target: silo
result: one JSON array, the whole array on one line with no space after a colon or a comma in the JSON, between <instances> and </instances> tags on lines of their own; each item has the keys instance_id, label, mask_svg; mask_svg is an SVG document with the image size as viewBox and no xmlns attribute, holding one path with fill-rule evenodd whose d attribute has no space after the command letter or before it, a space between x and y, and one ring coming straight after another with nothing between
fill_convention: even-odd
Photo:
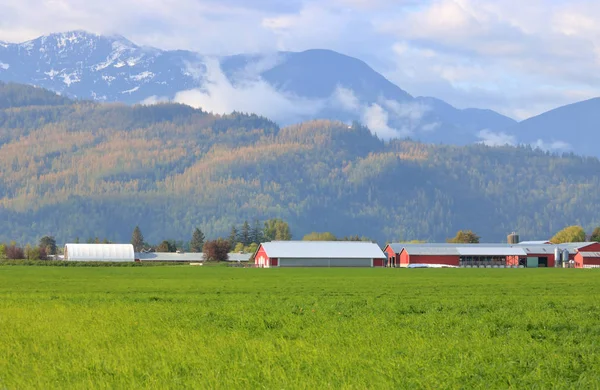
<instances>
[{"instance_id":1,"label":"silo","mask_svg":"<svg viewBox=\"0 0 600 390\"><path fill-rule=\"evenodd\" d=\"M569 253L568 249L564 249L562 253L562 258L563 266L565 267L569 267L570 263L569 262Z\"/></svg>"},{"instance_id":2,"label":"silo","mask_svg":"<svg viewBox=\"0 0 600 390\"><path fill-rule=\"evenodd\" d=\"M517 233L513 232L514 233L509 234L507 238L508 245L509 244L518 244L520 241L519 236Z\"/></svg>"},{"instance_id":3,"label":"silo","mask_svg":"<svg viewBox=\"0 0 600 390\"><path fill-rule=\"evenodd\" d=\"M561 255L562 253L559 247L556 247L554 252L555 258L555 267L560 267L562 266Z\"/></svg>"}]
</instances>

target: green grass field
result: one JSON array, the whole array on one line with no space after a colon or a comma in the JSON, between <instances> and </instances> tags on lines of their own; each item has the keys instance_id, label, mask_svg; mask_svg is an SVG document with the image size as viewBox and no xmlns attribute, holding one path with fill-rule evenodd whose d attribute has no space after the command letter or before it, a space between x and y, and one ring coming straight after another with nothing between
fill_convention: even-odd
<instances>
[{"instance_id":1,"label":"green grass field","mask_svg":"<svg viewBox=\"0 0 600 390\"><path fill-rule=\"evenodd\" d=\"M313 269L235 269L218 267L80 268L0 266L0 389L97 388L279 388L574 388L600 388L600 273L594 270L528 269L485 270Z\"/></svg>"}]
</instances>

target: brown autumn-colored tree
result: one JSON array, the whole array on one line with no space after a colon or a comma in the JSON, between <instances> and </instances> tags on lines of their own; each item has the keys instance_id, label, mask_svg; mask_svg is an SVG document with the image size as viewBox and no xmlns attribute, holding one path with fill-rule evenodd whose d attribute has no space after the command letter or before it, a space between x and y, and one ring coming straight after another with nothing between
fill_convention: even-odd
<instances>
[{"instance_id":1,"label":"brown autumn-colored tree","mask_svg":"<svg viewBox=\"0 0 600 390\"><path fill-rule=\"evenodd\" d=\"M227 261L229 252L231 247L228 240L219 239L206 242L203 248L203 256L205 261Z\"/></svg>"}]
</instances>

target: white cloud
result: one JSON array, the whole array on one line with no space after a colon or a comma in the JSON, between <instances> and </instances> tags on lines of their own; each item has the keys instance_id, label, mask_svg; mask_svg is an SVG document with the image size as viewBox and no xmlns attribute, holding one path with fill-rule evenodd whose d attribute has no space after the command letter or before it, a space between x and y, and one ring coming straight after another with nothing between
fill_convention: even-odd
<instances>
[{"instance_id":1,"label":"white cloud","mask_svg":"<svg viewBox=\"0 0 600 390\"><path fill-rule=\"evenodd\" d=\"M440 124L436 122L430 123L423 123L424 117L432 108L422 103L405 102L401 103L395 100L381 99L377 102L368 104L362 103L351 89L340 86L338 86L332 95L329 103L334 107L360 116L360 120L375 134L383 139L398 138L402 138L414 135L418 132L431 132L436 130ZM391 125L394 122L403 124L398 127Z\"/></svg>"},{"instance_id":2,"label":"white cloud","mask_svg":"<svg viewBox=\"0 0 600 390\"><path fill-rule=\"evenodd\" d=\"M223 114L235 111L254 113L265 116L281 123L288 123L301 120L314 115L322 109L326 102L319 100L310 100L279 92L262 79L254 79L238 80L235 86L231 83L221 69L217 59L207 59L204 67L197 67L203 70L203 88L182 91L176 94L174 101L212 112Z\"/></svg>"},{"instance_id":3,"label":"white cloud","mask_svg":"<svg viewBox=\"0 0 600 390\"><path fill-rule=\"evenodd\" d=\"M551 152L566 151L572 150L572 146L568 143L564 141L552 141L548 142L541 139L538 139L534 144L533 142L532 147Z\"/></svg>"},{"instance_id":4,"label":"white cloud","mask_svg":"<svg viewBox=\"0 0 600 390\"><path fill-rule=\"evenodd\" d=\"M375 134L381 138L386 139L395 138L409 135L402 132L396 129L392 128L388 125L389 117L388 112L379 105L374 103L369 106L364 110L362 118L365 125Z\"/></svg>"},{"instance_id":5,"label":"white cloud","mask_svg":"<svg viewBox=\"0 0 600 390\"><path fill-rule=\"evenodd\" d=\"M351 89L346 88L342 86L338 86L332 95L332 99L333 105L338 107L346 111L356 111L362 108L359 100Z\"/></svg>"},{"instance_id":6,"label":"white cloud","mask_svg":"<svg viewBox=\"0 0 600 390\"><path fill-rule=\"evenodd\" d=\"M514 136L507 134L503 132L495 132L485 129L479 132L477 137L481 139L480 143L490 146L495 147L509 145L516 145L516 139Z\"/></svg>"},{"instance_id":7,"label":"white cloud","mask_svg":"<svg viewBox=\"0 0 600 390\"><path fill-rule=\"evenodd\" d=\"M600 95L600 24L594 22L600 18L600 2L592 0L289 0L284 2L277 0L173 0L169 2L154 0L89 1L85 0L1 0L0 40L15 42L31 39L46 33L76 29L83 29L100 33L119 33L139 44L169 49L188 49L216 55L283 50L304 50L312 48L328 48L361 58L412 94L439 97L460 108L473 106L493 109L521 119L576 100L565 91L581 91L585 98Z\"/></svg>"}]
</instances>

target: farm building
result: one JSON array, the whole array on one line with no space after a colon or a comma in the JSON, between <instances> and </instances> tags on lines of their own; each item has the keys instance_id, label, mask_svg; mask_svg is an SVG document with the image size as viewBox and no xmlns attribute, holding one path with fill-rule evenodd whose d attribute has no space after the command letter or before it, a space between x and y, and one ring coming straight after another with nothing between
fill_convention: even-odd
<instances>
[{"instance_id":1,"label":"farm building","mask_svg":"<svg viewBox=\"0 0 600 390\"><path fill-rule=\"evenodd\" d=\"M511 259L518 259L527 257L525 251L521 248L512 247L506 244L392 244L385 247L385 251L388 256L388 265L392 267L408 267L415 264L424 265L445 265L459 267L505 267L510 264Z\"/></svg>"},{"instance_id":2,"label":"farm building","mask_svg":"<svg viewBox=\"0 0 600 390\"><path fill-rule=\"evenodd\" d=\"M466 267L507 267L525 267L530 268L562 266L564 259L575 262L575 267L582 268L586 265L595 265L594 255L589 253L600 252L600 244L591 242L578 243L550 244L543 242L522 242L518 244L450 244L446 243L436 244L391 244L386 246L384 250L387 256L387 265L391 267L407 267L413 264L439 264Z\"/></svg>"},{"instance_id":3,"label":"farm building","mask_svg":"<svg viewBox=\"0 0 600 390\"><path fill-rule=\"evenodd\" d=\"M600 268L600 252L578 252L575 256L574 260L576 268Z\"/></svg>"},{"instance_id":4,"label":"farm building","mask_svg":"<svg viewBox=\"0 0 600 390\"><path fill-rule=\"evenodd\" d=\"M148 252L144 253L135 253L135 257L136 261L147 262L178 262L183 263L200 262L204 262L203 253L190 253L156 252ZM248 262L252 254L243 253L228 253L228 261L233 262Z\"/></svg>"},{"instance_id":5,"label":"farm building","mask_svg":"<svg viewBox=\"0 0 600 390\"><path fill-rule=\"evenodd\" d=\"M203 260L203 253L183 253L161 252L149 252L145 253L135 253L135 257L136 261L147 262L168 262L179 263L202 262Z\"/></svg>"},{"instance_id":6,"label":"farm building","mask_svg":"<svg viewBox=\"0 0 600 390\"><path fill-rule=\"evenodd\" d=\"M336 241L276 241L261 243L254 257L256 266L268 268L268 267L383 267L385 262L385 256L377 244L366 242Z\"/></svg>"},{"instance_id":7,"label":"farm building","mask_svg":"<svg viewBox=\"0 0 600 390\"><path fill-rule=\"evenodd\" d=\"M64 248L64 260L69 261L95 261L118 262L133 262L135 259L133 245L129 244L66 244Z\"/></svg>"}]
</instances>

